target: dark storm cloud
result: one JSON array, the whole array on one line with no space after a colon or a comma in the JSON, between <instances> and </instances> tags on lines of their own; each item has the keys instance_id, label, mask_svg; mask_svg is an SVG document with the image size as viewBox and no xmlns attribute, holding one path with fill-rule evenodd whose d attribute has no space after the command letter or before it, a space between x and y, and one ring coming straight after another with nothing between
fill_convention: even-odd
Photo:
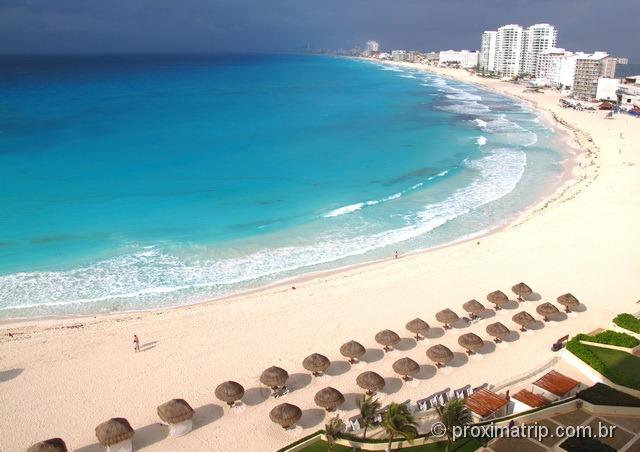
<instances>
[{"instance_id":1,"label":"dark storm cloud","mask_svg":"<svg viewBox=\"0 0 640 452\"><path fill-rule=\"evenodd\" d=\"M299 49L307 44L327 48L350 47L363 44L366 39L378 39L385 48L435 49L462 48L478 48L481 31L509 23L530 24L540 22L553 23L559 30L559 45L568 49L588 51L607 50L617 55L640 59L640 50L632 28L640 15L640 0L286 0L0 0L0 53L94 52L155 52L286 51Z\"/></svg>"}]
</instances>

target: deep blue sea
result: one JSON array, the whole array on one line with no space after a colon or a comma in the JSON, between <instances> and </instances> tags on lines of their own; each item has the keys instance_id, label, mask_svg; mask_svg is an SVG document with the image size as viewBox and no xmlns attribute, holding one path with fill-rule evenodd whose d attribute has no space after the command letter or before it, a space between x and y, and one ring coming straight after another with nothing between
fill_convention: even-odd
<instances>
[{"instance_id":1,"label":"deep blue sea","mask_svg":"<svg viewBox=\"0 0 640 452\"><path fill-rule=\"evenodd\" d=\"M192 303L299 275L441 245L480 234L507 222L559 181L566 156L554 131L525 105L474 87L416 71L342 58L287 55L229 55L225 56L119 56L17 57L0 59L0 318L133 310Z\"/></svg>"}]
</instances>

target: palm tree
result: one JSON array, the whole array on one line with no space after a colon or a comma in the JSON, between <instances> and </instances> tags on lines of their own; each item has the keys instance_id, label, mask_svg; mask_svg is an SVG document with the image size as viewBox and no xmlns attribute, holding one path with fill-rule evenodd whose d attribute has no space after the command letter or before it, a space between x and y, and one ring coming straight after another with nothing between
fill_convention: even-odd
<instances>
[{"instance_id":1,"label":"palm tree","mask_svg":"<svg viewBox=\"0 0 640 452\"><path fill-rule=\"evenodd\" d=\"M414 438L418 435L417 423L408 408L406 404L391 403L388 408L383 420L383 425L388 436L389 440L387 450L391 452L392 439L396 436L400 436L412 443Z\"/></svg>"},{"instance_id":2,"label":"palm tree","mask_svg":"<svg viewBox=\"0 0 640 452\"><path fill-rule=\"evenodd\" d=\"M458 399L453 399L443 406L438 406L436 407L440 420L446 429L447 441L447 446L446 451L449 452L454 438L452 436L454 427L461 427L470 424L472 421L472 414L466 406L464 400Z\"/></svg>"},{"instance_id":3,"label":"palm tree","mask_svg":"<svg viewBox=\"0 0 640 452\"><path fill-rule=\"evenodd\" d=\"M375 416L380 408L380 404L377 399L375 399L371 396L364 395L361 401L358 401L358 406L360 410L360 416L362 417L364 430L363 435L363 439L367 439L366 438L367 429L373 425Z\"/></svg>"},{"instance_id":4,"label":"palm tree","mask_svg":"<svg viewBox=\"0 0 640 452\"><path fill-rule=\"evenodd\" d=\"M343 432L345 428L345 424L337 414L335 417L331 418L325 426L325 435L327 440L328 448L329 452L333 451L336 439L340 437L338 436Z\"/></svg>"}]
</instances>

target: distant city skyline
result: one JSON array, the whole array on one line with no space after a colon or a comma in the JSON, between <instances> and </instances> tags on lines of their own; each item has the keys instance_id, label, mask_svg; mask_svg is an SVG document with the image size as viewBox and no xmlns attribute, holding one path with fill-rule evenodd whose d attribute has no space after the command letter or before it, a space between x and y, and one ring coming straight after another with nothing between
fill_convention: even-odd
<instances>
[{"instance_id":1,"label":"distant city skyline","mask_svg":"<svg viewBox=\"0 0 640 452\"><path fill-rule=\"evenodd\" d=\"M601 50L634 62L640 62L640 49L633 36L632 18L640 17L640 3L636 0L488 0L480 2L473 0L354 0L348 3L331 0L316 3L285 0L264 1L256 0L112 0L108 2L100 0L4 0L0 5L0 54L106 53L259 52L295 51L310 45L316 48L334 49L364 46L368 40L379 41L381 49L443 50L452 49L479 50L481 32L511 23L526 26L535 23L549 23L556 26L561 46L569 50L591 52Z\"/></svg>"}]
</instances>

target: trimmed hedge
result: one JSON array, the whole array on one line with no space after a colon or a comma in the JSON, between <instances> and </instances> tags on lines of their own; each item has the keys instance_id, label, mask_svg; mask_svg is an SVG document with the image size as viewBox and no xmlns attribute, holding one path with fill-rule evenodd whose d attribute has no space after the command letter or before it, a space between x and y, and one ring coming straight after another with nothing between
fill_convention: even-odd
<instances>
[{"instance_id":1,"label":"trimmed hedge","mask_svg":"<svg viewBox=\"0 0 640 452\"><path fill-rule=\"evenodd\" d=\"M624 314L620 314L613 319L613 321L616 325L620 327L640 334L640 319L639 319L632 315L627 313L622 313Z\"/></svg>"},{"instance_id":2,"label":"trimmed hedge","mask_svg":"<svg viewBox=\"0 0 640 452\"><path fill-rule=\"evenodd\" d=\"M579 340L590 336L582 335L577 335L567 343L567 349L595 370L613 382L634 389L640 389L637 381L636 374L630 374L626 371L630 369L619 370L617 365L611 365L604 362L592 349L597 349L607 353L611 356L623 356L627 359L633 360L634 358L640 360L640 358L623 351L614 350L581 344Z\"/></svg>"},{"instance_id":3,"label":"trimmed hedge","mask_svg":"<svg viewBox=\"0 0 640 452\"><path fill-rule=\"evenodd\" d=\"M584 334L578 334L576 337L580 340L591 342L623 347L628 348L632 348L640 345L640 340L628 334L609 330L608 330L592 336Z\"/></svg>"},{"instance_id":4,"label":"trimmed hedge","mask_svg":"<svg viewBox=\"0 0 640 452\"><path fill-rule=\"evenodd\" d=\"M585 340L591 336L580 334L575 336L567 342L566 349L575 355L599 373L606 376L606 366L587 346L579 342L581 340Z\"/></svg>"}]
</instances>

